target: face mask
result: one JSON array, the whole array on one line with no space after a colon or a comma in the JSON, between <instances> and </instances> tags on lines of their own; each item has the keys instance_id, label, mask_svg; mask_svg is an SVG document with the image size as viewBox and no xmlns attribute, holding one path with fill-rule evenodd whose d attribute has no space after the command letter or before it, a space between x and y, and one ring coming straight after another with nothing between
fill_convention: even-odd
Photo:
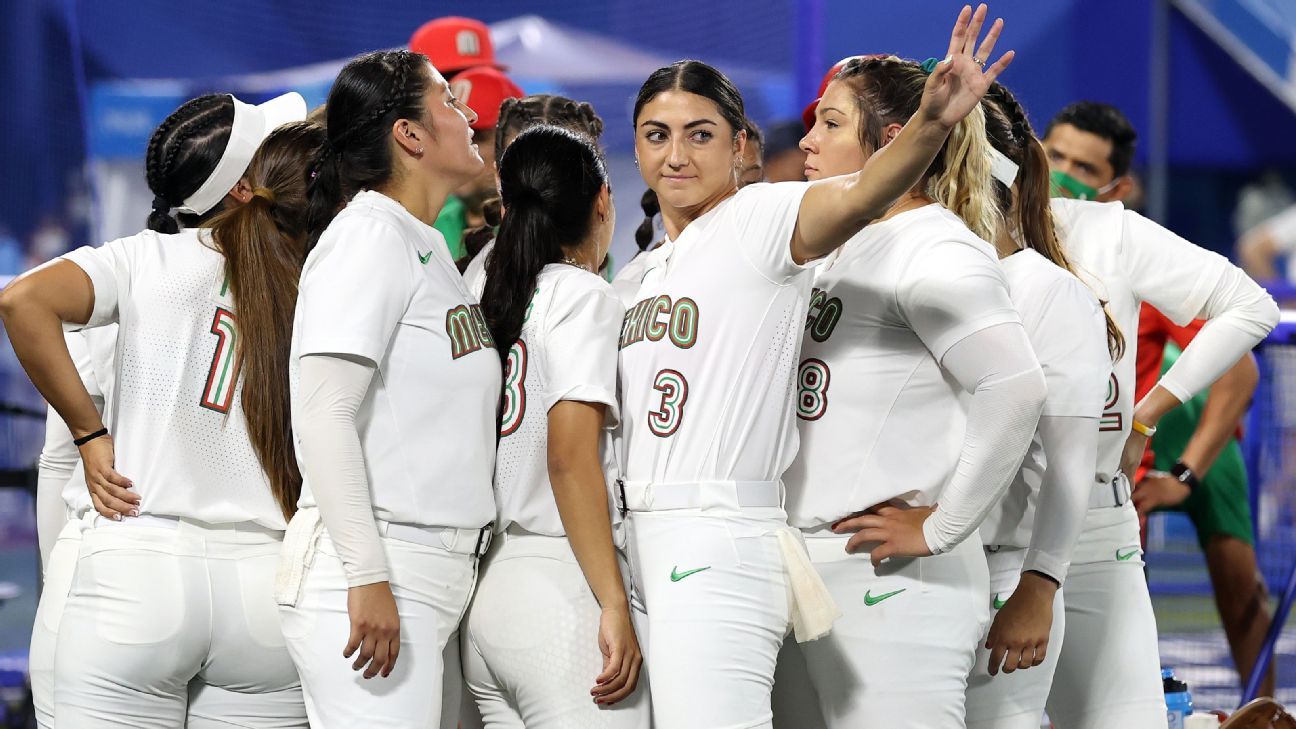
<instances>
[{"instance_id":1,"label":"face mask","mask_svg":"<svg viewBox=\"0 0 1296 729\"><path fill-rule=\"evenodd\" d=\"M1055 197L1062 197L1083 200L1095 200L1099 196L1111 191L1116 186L1120 179L1118 178L1101 188L1095 188L1082 182L1062 171L1055 170L1050 173L1050 196Z\"/></svg>"}]
</instances>

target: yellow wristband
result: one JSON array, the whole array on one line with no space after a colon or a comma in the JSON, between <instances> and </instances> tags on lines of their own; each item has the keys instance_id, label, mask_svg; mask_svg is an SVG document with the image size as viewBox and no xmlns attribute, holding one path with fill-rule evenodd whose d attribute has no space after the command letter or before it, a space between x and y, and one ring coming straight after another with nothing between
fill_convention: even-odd
<instances>
[{"instance_id":1,"label":"yellow wristband","mask_svg":"<svg viewBox=\"0 0 1296 729\"><path fill-rule=\"evenodd\" d=\"M1157 431L1157 427L1153 426L1149 426L1142 423L1135 419L1131 419L1132 428L1135 431L1146 437L1153 437Z\"/></svg>"}]
</instances>

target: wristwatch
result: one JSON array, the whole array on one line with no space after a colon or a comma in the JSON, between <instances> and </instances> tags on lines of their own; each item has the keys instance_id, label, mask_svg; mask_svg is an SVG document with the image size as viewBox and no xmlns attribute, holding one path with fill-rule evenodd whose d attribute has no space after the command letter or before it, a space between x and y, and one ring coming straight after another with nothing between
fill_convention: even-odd
<instances>
[{"instance_id":1,"label":"wristwatch","mask_svg":"<svg viewBox=\"0 0 1296 729\"><path fill-rule=\"evenodd\" d=\"M1195 490L1200 485L1200 481L1197 475L1185 464L1181 461L1177 461L1170 471L1170 475L1177 480L1189 487L1190 491Z\"/></svg>"}]
</instances>

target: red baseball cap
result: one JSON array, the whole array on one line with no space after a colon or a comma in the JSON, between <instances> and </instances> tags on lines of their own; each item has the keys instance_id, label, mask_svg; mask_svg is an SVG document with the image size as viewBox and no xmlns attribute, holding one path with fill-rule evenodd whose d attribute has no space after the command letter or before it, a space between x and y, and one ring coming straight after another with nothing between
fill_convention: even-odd
<instances>
[{"instance_id":1,"label":"red baseball cap","mask_svg":"<svg viewBox=\"0 0 1296 729\"><path fill-rule=\"evenodd\" d=\"M478 119L469 126L476 130L494 129L498 120L500 107L505 99L525 97L525 92L503 73L494 67L480 66L467 69L450 78L449 85L453 94L478 115Z\"/></svg>"},{"instance_id":2,"label":"red baseball cap","mask_svg":"<svg viewBox=\"0 0 1296 729\"><path fill-rule=\"evenodd\" d=\"M851 56L841 59L830 68L823 78L816 98L805 107L802 116L803 123L808 132L814 125L817 106L829 84L848 62L856 59L885 57L886 54L868 54Z\"/></svg>"},{"instance_id":3,"label":"red baseball cap","mask_svg":"<svg viewBox=\"0 0 1296 729\"><path fill-rule=\"evenodd\" d=\"M448 16L429 21L416 30L409 42L410 50L427 56L434 66L447 77L471 67L486 66L502 70L506 68L496 62L488 27L479 20L464 17Z\"/></svg>"}]
</instances>

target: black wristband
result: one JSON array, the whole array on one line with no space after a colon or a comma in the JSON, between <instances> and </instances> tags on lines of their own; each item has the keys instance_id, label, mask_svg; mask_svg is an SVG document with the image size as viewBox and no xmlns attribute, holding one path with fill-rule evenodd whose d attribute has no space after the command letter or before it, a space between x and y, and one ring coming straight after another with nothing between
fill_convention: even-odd
<instances>
[{"instance_id":1,"label":"black wristband","mask_svg":"<svg viewBox=\"0 0 1296 729\"><path fill-rule=\"evenodd\" d=\"M1196 490L1200 483L1198 476L1185 464L1181 461L1177 461L1170 471L1170 475L1177 480L1186 485L1192 490Z\"/></svg>"},{"instance_id":2,"label":"black wristband","mask_svg":"<svg viewBox=\"0 0 1296 729\"><path fill-rule=\"evenodd\" d=\"M88 435L73 440L75 446L80 447L93 440L103 436L108 435L109 430L105 427Z\"/></svg>"},{"instance_id":3,"label":"black wristband","mask_svg":"<svg viewBox=\"0 0 1296 729\"><path fill-rule=\"evenodd\" d=\"M1033 570L1025 570L1027 571L1044 578L1053 583L1060 588L1060 582L1054 577L1039 570L1031 569Z\"/></svg>"}]
</instances>

